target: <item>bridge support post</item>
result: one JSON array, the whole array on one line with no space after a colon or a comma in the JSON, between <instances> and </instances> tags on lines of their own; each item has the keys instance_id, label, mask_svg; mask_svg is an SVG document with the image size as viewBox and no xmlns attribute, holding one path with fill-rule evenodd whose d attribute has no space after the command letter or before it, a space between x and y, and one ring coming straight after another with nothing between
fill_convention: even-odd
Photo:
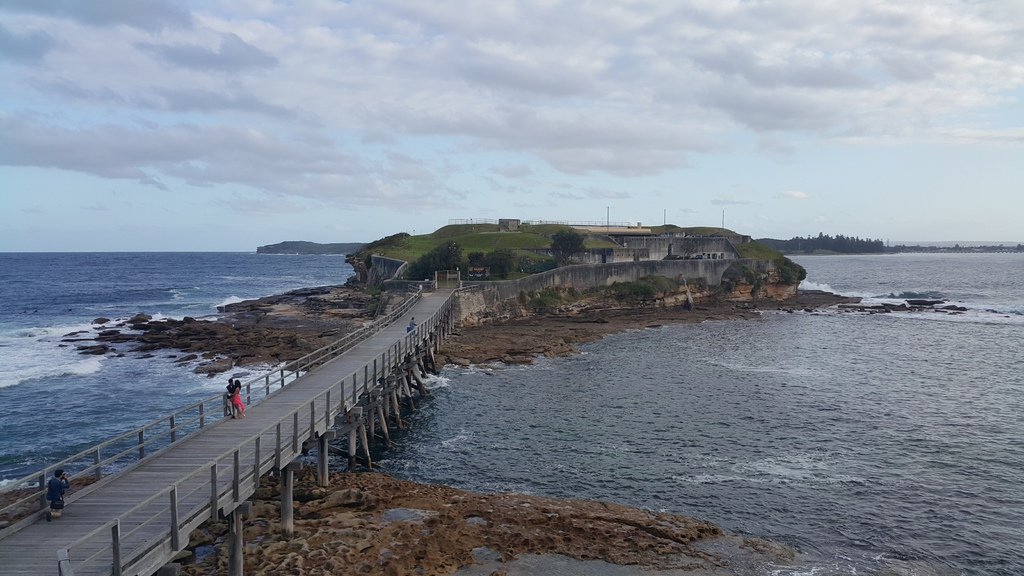
<instances>
[{"instance_id":1,"label":"bridge support post","mask_svg":"<svg viewBox=\"0 0 1024 576\"><path fill-rule=\"evenodd\" d=\"M377 419L379 420L381 428L386 444L390 447L391 443L388 428L384 412L384 404L387 400L386 396L382 401L383 402L377 404L376 408L377 412Z\"/></svg>"},{"instance_id":2,"label":"bridge support post","mask_svg":"<svg viewBox=\"0 0 1024 576\"><path fill-rule=\"evenodd\" d=\"M280 480L280 517L282 531L290 538L294 533L294 515L293 502L294 474L302 465L297 462L293 462L284 466L281 471Z\"/></svg>"},{"instance_id":3,"label":"bridge support post","mask_svg":"<svg viewBox=\"0 0 1024 576\"><path fill-rule=\"evenodd\" d=\"M317 484L322 487L329 486L329 472L328 468L329 456L329 441L335 438L336 432L329 430L318 436Z\"/></svg>"},{"instance_id":4,"label":"bridge support post","mask_svg":"<svg viewBox=\"0 0 1024 576\"><path fill-rule=\"evenodd\" d=\"M365 421L359 425L358 430L363 447L364 453L366 460L367 468L372 470L372 462L366 424Z\"/></svg>"},{"instance_id":5,"label":"bridge support post","mask_svg":"<svg viewBox=\"0 0 1024 576\"><path fill-rule=\"evenodd\" d=\"M244 576L244 563L243 552L244 548L243 533L243 518L251 513L251 502L246 501L241 503L230 513L228 521L229 533L229 576Z\"/></svg>"},{"instance_id":6,"label":"bridge support post","mask_svg":"<svg viewBox=\"0 0 1024 576\"><path fill-rule=\"evenodd\" d=\"M348 427L348 470L355 470L356 466L356 434L362 433L364 446L366 442L366 434L363 421L363 406L356 406L348 411L345 415L345 421ZM369 451L367 448L367 460L369 460Z\"/></svg>"},{"instance_id":7,"label":"bridge support post","mask_svg":"<svg viewBox=\"0 0 1024 576\"><path fill-rule=\"evenodd\" d=\"M401 429L404 427L401 418L398 395L397 383L395 388L390 391L391 410L394 417L397 429Z\"/></svg>"}]
</instances>

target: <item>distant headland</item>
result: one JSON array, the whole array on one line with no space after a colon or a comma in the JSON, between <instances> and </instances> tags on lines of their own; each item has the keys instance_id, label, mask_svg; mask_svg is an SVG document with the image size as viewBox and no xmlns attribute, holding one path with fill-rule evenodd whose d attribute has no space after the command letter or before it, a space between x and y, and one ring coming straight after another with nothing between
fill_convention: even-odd
<instances>
[{"instance_id":1,"label":"distant headland","mask_svg":"<svg viewBox=\"0 0 1024 576\"><path fill-rule=\"evenodd\" d=\"M258 254L291 254L314 255L348 255L359 251L366 243L320 243L304 241L285 241L275 244L260 246L256 249Z\"/></svg>"}]
</instances>

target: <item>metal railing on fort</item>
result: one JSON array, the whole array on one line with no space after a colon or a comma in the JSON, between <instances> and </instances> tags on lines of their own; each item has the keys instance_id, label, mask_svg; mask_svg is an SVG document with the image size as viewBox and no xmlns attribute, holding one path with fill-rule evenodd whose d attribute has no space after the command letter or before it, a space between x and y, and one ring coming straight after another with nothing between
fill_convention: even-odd
<instances>
[{"instance_id":1,"label":"metal railing on fort","mask_svg":"<svg viewBox=\"0 0 1024 576\"><path fill-rule=\"evenodd\" d=\"M17 521L47 509L46 492L47 476L57 469L67 470L72 480L91 476L97 479L102 478L104 469L123 469L138 463L202 429L210 423L224 417L224 401L221 393L179 409L168 415L95 445L90 446L75 454L11 482L2 492L21 490L25 493L0 509L0 518L6 518L12 524L0 531L0 537L21 526ZM257 403L298 378L301 374L327 362L375 334L406 313L422 296L418 291L381 319L281 367L272 372L243 384L246 404ZM38 507L30 506L33 501L38 502Z\"/></svg>"},{"instance_id":2,"label":"metal railing on fort","mask_svg":"<svg viewBox=\"0 0 1024 576\"><path fill-rule=\"evenodd\" d=\"M362 398L368 398L387 373L404 363L405 357L441 325L452 320L453 299L450 295L437 311L373 360L314 397L307 403L267 426L155 494L69 544L55 549L59 576L132 573L148 569L185 546L190 532L208 519L219 520L221 509L229 512L256 491L263 473L295 459L301 452L303 443L331 426L334 419L357 405ZM350 381L352 390L346 392L345 387Z\"/></svg>"}]
</instances>

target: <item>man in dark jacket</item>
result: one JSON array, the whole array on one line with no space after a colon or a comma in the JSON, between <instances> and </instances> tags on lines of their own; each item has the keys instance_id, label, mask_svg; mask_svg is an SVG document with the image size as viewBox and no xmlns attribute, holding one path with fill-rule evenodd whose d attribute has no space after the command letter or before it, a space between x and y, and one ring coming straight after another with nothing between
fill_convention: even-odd
<instances>
[{"instance_id":1,"label":"man in dark jacket","mask_svg":"<svg viewBox=\"0 0 1024 576\"><path fill-rule=\"evenodd\" d=\"M65 471L61 469L57 469L47 485L47 498L50 502L50 511L47 512L46 518L48 522L55 518L60 518L64 506L64 501L63 497L65 492L69 487L69 480Z\"/></svg>"}]
</instances>

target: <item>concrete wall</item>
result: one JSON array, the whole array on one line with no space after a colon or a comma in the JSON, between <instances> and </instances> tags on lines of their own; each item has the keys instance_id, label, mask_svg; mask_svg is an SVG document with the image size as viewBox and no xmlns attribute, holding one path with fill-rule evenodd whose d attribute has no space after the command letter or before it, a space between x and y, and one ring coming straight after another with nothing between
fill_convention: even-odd
<instances>
[{"instance_id":1,"label":"concrete wall","mask_svg":"<svg viewBox=\"0 0 1024 576\"><path fill-rule=\"evenodd\" d=\"M726 237L672 236L625 236L616 238L626 249L646 249L649 253L649 259L660 260L669 256L694 258L700 256L706 259L713 255L717 258L735 259L739 257L732 244Z\"/></svg>"},{"instance_id":2,"label":"concrete wall","mask_svg":"<svg viewBox=\"0 0 1024 576\"><path fill-rule=\"evenodd\" d=\"M771 262L758 260L734 260L667 260L566 266L517 280L488 282L463 282L465 289L459 292L458 315L459 321L473 323L511 318L522 314L518 307L518 297L521 292L529 292L555 287L572 287L581 291L622 282L636 281L645 276L658 275L689 283L702 282L708 286L718 286L726 269L733 264L742 263L759 272L767 272L774 268Z\"/></svg>"},{"instance_id":3,"label":"concrete wall","mask_svg":"<svg viewBox=\"0 0 1024 576\"><path fill-rule=\"evenodd\" d=\"M664 276L682 281L694 281L701 280L710 286L719 286L724 270L736 260L652 260L647 261L601 264L591 264L567 266L516 280L489 282L464 282L463 286L476 286L493 296L489 297L493 301L516 298L520 292L535 291L551 287L572 287L578 290L583 290L610 285L615 282L625 282L636 281L645 276L654 275Z\"/></svg>"},{"instance_id":4,"label":"concrete wall","mask_svg":"<svg viewBox=\"0 0 1024 576\"><path fill-rule=\"evenodd\" d=\"M376 255L371 255L371 266L368 271L367 282L367 286L382 286L385 281L398 278L409 264L404 261Z\"/></svg>"},{"instance_id":5,"label":"concrete wall","mask_svg":"<svg viewBox=\"0 0 1024 576\"><path fill-rule=\"evenodd\" d=\"M652 259L649 253L646 249L640 248L635 249L629 248L595 248L576 254L571 257L572 262L578 264L599 264L621 262L631 262L635 260L648 260ZM553 252L549 249L524 249L527 251L550 258L554 257Z\"/></svg>"}]
</instances>

